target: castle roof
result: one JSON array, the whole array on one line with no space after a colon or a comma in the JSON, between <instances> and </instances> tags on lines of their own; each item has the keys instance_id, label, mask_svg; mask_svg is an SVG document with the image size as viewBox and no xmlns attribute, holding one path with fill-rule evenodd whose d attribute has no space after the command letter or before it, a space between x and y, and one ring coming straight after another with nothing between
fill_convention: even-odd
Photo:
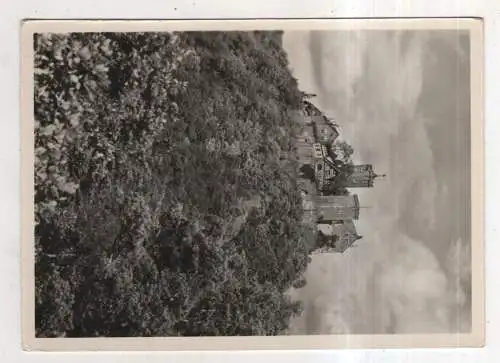
<instances>
[{"instance_id":1,"label":"castle roof","mask_svg":"<svg viewBox=\"0 0 500 363\"><path fill-rule=\"evenodd\" d=\"M306 100L303 101L304 104L306 113L310 116L323 116L323 112L316 107L315 105L310 102Z\"/></svg>"}]
</instances>

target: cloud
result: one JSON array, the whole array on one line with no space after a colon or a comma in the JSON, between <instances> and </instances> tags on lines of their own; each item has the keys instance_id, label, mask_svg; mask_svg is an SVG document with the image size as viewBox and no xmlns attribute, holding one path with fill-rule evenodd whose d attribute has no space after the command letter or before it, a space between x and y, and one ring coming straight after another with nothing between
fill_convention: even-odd
<instances>
[{"instance_id":1,"label":"cloud","mask_svg":"<svg viewBox=\"0 0 500 363\"><path fill-rule=\"evenodd\" d=\"M470 244L460 238L451 243L449 248L445 267L450 281L450 285L449 298L453 308L451 317L452 321L452 329L459 331L470 331L472 322L471 309L471 279L472 275L471 266L471 251Z\"/></svg>"},{"instance_id":2,"label":"cloud","mask_svg":"<svg viewBox=\"0 0 500 363\"><path fill-rule=\"evenodd\" d=\"M315 71L317 72L316 81L323 91L322 93L345 93L345 97L350 98L354 96L354 91L353 86L357 79L363 74L365 58L368 46L368 37L366 32L348 31L341 31L328 34L328 42L325 42L325 33L319 32L312 32L310 46ZM341 46L342 52L337 51ZM321 56L315 57L316 54Z\"/></svg>"},{"instance_id":3,"label":"cloud","mask_svg":"<svg viewBox=\"0 0 500 363\"><path fill-rule=\"evenodd\" d=\"M409 197L414 212L413 216L417 224L432 227L436 220L433 207L437 193L437 184L433 164L434 160L426 127L427 119L416 109L422 90L423 63L428 35L418 36L409 36L402 32L332 32L330 33L313 33L310 39L316 39L312 51L313 64L320 64L321 68L313 71L321 82L318 102L323 109L336 118L342 128L343 137L355 148L354 158L361 162L373 163L378 170L389 174L385 190L378 188L373 191L375 205L380 205L381 209L394 213L406 208L405 204Z\"/></svg>"},{"instance_id":4,"label":"cloud","mask_svg":"<svg viewBox=\"0 0 500 363\"><path fill-rule=\"evenodd\" d=\"M449 274L444 270L431 250L420 241L414 240L402 234L387 240L387 235L394 234L392 223L388 219L385 225L381 224L377 232L373 233L367 246L360 242L360 248L350 250L344 255L329 255L315 256L312 263L305 276L308 282L305 288L293 291L291 296L303 300L307 311L292 322L294 334L350 334L391 333L442 333L467 330L470 326L470 316L468 312L464 289L470 276L463 267L468 265L467 257L461 253L455 254L450 263L451 268L461 273L454 276ZM452 249L457 249L456 244L452 244Z\"/></svg>"},{"instance_id":5,"label":"cloud","mask_svg":"<svg viewBox=\"0 0 500 363\"><path fill-rule=\"evenodd\" d=\"M394 264L387 267L380 272L378 285L384 298L383 304L389 307L389 311L397 317L395 331L399 333L440 333L466 331L470 330L470 314L469 303L465 289L470 285L470 256L467 252L462 250L465 246L459 241L452 243L449 252L451 264L443 269L433 253L424 244L402 236Z\"/></svg>"},{"instance_id":6,"label":"cloud","mask_svg":"<svg viewBox=\"0 0 500 363\"><path fill-rule=\"evenodd\" d=\"M382 311L387 310L386 314L396 317L394 331L400 333L424 333L445 332L449 331L450 311L450 305L442 302L447 299L448 285L448 280L432 252L421 243L402 235L394 245L396 247L391 257L391 263L383 264L375 278L377 287L380 291L381 300L376 307L375 311Z\"/></svg>"},{"instance_id":7,"label":"cloud","mask_svg":"<svg viewBox=\"0 0 500 363\"><path fill-rule=\"evenodd\" d=\"M424 90L423 75L429 63L423 63L429 52L430 33L386 32L313 32L301 38L310 40L311 59L304 63L300 51L290 56L296 77L306 79L310 89L318 94L317 104L341 124L343 136L356 150L355 156L358 160L374 164L375 168L389 174L387 181L379 182L374 189L359 191L361 203L373 207L362 211L357 229L364 237L359 243L360 247L350 249L344 254L315 256L306 273L307 286L299 291L292 291L292 295L304 301L306 312L292 322L295 333L408 333L453 332L460 328L467 329L470 279L470 259L467 255L467 243L453 240L452 244L445 236L426 233L407 235L410 225L414 231L431 231L437 226L436 201L457 196L440 192L443 181L436 178L435 158L426 125L447 120L430 119L419 107L419 100ZM451 256L446 262L432 249L436 245L451 247L443 249L443 254ZM450 40L444 43L456 47L457 42Z\"/></svg>"}]
</instances>

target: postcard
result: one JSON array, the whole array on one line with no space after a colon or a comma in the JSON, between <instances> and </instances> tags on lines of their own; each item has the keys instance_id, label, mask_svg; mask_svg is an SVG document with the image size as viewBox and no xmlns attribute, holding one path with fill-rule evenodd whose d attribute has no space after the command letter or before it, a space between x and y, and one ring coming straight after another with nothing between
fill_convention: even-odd
<instances>
[{"instance_id":1,"label":"postcard","mask_svg":"<svg viewBox=\"0 0 500 363\"><path fill-rule=\"evenodd\" d=\"M480 18L431 19L155 20L26 20L22 25L22 305L23 347L28 350L227 350L479 347L484 345L483 166L483 38Z\"/></svg>"}]
</instances>

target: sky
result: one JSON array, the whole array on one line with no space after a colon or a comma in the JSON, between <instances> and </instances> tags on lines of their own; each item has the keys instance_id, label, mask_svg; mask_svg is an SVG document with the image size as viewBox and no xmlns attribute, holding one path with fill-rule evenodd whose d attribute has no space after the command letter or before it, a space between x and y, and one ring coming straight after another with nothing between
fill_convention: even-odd
<instances>
[{"instance_id":1,"label":"sky","mask_svg":"<svg viewBox=\"0 0 500 363\"><path fill-rule=\"evenodd\" d=\"M354 160L372 164L378 173L387 175L386 179L377 181L372 189L351 189L359 195L362 207L357 229L364 238L343 254L315 255L306 273L307 285L302 289L292 291L292 295L304 302L304 313L292 321L292 334L341 334L444 333L470 330L470 208L470 166L469 39L467 33L450 30L433 30L391 31L373 30L369 31L285 32L284 47L288 55L291 69L302 90L317 94L314 103L340 125L341 136L355 149Z\"/></svg>"}]
</instances>

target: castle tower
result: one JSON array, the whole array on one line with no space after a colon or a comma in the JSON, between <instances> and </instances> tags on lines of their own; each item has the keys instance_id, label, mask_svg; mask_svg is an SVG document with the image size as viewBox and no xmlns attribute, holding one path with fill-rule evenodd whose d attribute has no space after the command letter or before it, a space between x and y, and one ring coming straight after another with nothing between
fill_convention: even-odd
<instances>
[{"instance_id":1,"label":"castle tower","mask_svg":"<svg viewBox=\"0 0 500 363\"><path fill-rule=\"evenodd\" d=\"M319 235L318 238L318 250L314 253L342 253L351 247L354 243L362 238L357 232L353 220L345 220L343 221L339 221L328 225L326 224L318 224Z\"/></svg>"},{"instance_id":2,"label":"castle tower","mask_svg":"<svg viewBox=\"0 0 500 363\"><path fill-rule=\"evenodd\" d=\"M347 181L345 187L352 188L366 188L373 187L374 181L377 177L385 177L385 175L378 175L374 172L372 164L363 164L359 165L354 165L352 174L348 176Z\"/></svg>"},{"instance_id":3,"label":"castle tower","mask_svg":"<svg viewBox=\"0 0 500 363\"><path fill-rule=\"evenodd\" d=\"M362 236L361 236L354 232L355 233L347 233L341 236L338 240L335 246L335 251L339 253L342 253L352 246L355 241L362 239Z\"/></svg>"},{"instance_id":4,"label":"castle tower","mask_svg":"<svg viewBox=\"0 0 500 363\"><path fill-rule=\"evenodd\" d=\"M317 196L315 201L318 219L322 223L329 223L337 221L352 220L357 220L359 217L359 210L360 208L358 195L354 194L354 195L339 196L333 195L321 196Z\"/></svg>"}]
</instances>

